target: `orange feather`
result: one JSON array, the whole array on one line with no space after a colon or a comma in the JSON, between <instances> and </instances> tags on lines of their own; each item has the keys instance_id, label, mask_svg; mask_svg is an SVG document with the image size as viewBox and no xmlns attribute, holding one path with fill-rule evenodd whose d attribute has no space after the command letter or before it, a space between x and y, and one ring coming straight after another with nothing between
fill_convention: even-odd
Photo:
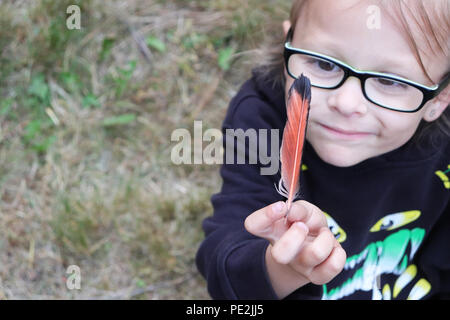
<instances>
[{"instance_id":1,"label":"orange feather","mask_svg":"<svg viewBox=\"0 0 450 320\"><path fill-rule=\"evenodd\" d=\"M287 198L287 210L288 214L293 201L297 195L298 196L300 188L300 182L299 180L302 156L304 144L311 97L311 87L310 80L302 74L299 78L296 79L289 90L287 104L287 121L284 129L281 150L280 148L281 171L281 179L277 188L278 192Z\"/></svg>"}]
</instances>

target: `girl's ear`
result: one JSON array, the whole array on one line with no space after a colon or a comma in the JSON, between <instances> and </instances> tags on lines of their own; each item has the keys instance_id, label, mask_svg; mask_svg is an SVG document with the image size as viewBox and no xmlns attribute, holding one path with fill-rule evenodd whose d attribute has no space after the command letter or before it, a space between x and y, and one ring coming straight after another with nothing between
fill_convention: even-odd
<instances>
[{"instance_id":1,"label":"girl's ear","mask_svg":"<svg viewBox=\"0 0 450 320\"><path fill-rule=\"evenodd\" d=\"M446 110L450 103L450 85L449 85L436 97L430 101L428 107L427 105L423 119L426 121L431 122L439 118L442 113Z\"/></svg>"},{"instance_id":2,"label":"girl's ear","mask_svg":"<svg viewBox=\"0 0 450 320\"><path fill-rule=\"evenodd\" d=\"M284 36L286 37L289 30L291 26L291 24L289 20L285 20L284 22L283 20L283 26Z\"/></svg>"}]
</instances>

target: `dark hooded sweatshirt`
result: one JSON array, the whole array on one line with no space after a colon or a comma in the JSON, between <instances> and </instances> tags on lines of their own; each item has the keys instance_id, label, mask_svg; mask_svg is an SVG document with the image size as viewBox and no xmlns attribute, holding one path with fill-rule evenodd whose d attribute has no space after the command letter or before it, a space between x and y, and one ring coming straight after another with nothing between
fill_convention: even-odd
<instances>
[{"instance_id":1,"label":"dark hooded sweatshirt","mask_svg":"<svg viewBox=\"0 0 450 320\"><path fill-rule=\"evenodd\" d=\"M325 285L308 284L291 293L286 299L408 299L449 298L450 292L450 145L448 137L441 137L433 144L426 142L418 144L412 139L400 148L349 167L336 167L321 160L310 144L306 143L303 158L304 165L300 174L301 187L299 199L303 199L317 206L326 214L329 227L346 252L347 260L343 271L330 282ZM277 299L268 276L265 263L265 252L269 242L247 232L244 227L244 219L256 210L278 201L285 200L275 189L281 174L261 175L262 160L252 165L249 160L250 151L245 147L246 164L224 164L221 169L223 184L220 192L211 197L214 213L203 221L205 237L197 252L196 261L199 270L206 280L211 297L215 299ZM226 129L279 129L279 147L286 118L284 88L264 80L253 73L253 77L245 83L231 102L223 124L224 148L226 140Z\"/></svg>"}]
</instances>

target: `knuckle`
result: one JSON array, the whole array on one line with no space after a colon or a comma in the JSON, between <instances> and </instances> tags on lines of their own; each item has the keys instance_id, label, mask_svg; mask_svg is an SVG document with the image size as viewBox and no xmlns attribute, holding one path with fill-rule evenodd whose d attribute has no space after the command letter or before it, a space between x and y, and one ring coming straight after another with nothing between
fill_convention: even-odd
<instances>
[{"instance_id":1,"label":"knuckle","mask_svg":"<svg viewBox=\"0 0 450 320\"><path fill-rule=\"evenodd\" d=\"M330 241L330 238L326 235L323 235L321 241L317 241L312 244L311 253L312 257L316 263L316 265L321 263L327 259L329 257L333 250L333 241ZM323 237L325 236L325 240Z\"/></svg>"},{"instance_id":2,"label":"knuckle","mask_svg":"<svg viewBox=\"0 0 450 320\"><path fill-rule=\"evenodd\" d=\"M305 217L305 221L308 221L313 216L314 212L314 206L310 203L304 200L300 200L299 203L305 212L306 216Z\"/></svg>"},{"instance_id":3,"label":"knuckle","mask_svg":"<svg viewBox=\"0 0 450 320\"><path fill-rule=\"evenodd\" d=\"M336 248L333 254L333 259L330 259L328 267L329 272L334 275L334 276L338 274L343 270L346 260L346 255L344 250L340 248Z\"/></svg>"},{"instance_id":4,"label":"knuckle","mask_svg":"<svg viewBox=\"0 0 450 320\"><path fill-rule=\"evenodd\" d=\"M324 233L325 231L327 238L328 243L329 241L330 246L334 247L335 246L336 238L332 231L330 230L328 226L324 227Z\"/></svg>"},{"instance_id":5,"label":"knuckle","mask_svg":"<svg viewBox=\"0 0 450 320\"><path fill-rule=\"evenodd\" d=\"M304 200L300 200L292 203L291 211L296 218L301 220L303 221L307 221L310 219L311 215L311 210L309 210L309 203Z\"/></svg>"},{"instance_id":6,"label":"knuckle","mask_svg":"<svg viewBox=\"0 0 450 320\"><path fill-rule=\"evenodd\" d=\"M251 216L249 216L245 219L244 224L244 226L247 231L251 233L254 233L255 232L254 227L253 225Z\"/></svg>"},{"instance_id":7,"label":"knuckle","mask_svg":"<svg viewBox=\"0 0 450 320\"><path fill-rule=\"evenodd\" d=\"M339 261L332 261L329 266L329 272L334 275L336 275L341 272L344 266L344 263L342 263Z\"/></svg>"},{"instance_id":8,"label":"knuckle","mask_svg":"<svg viewBox=\"0 0 450 320\"><path fill-rule=\"evenodd\" d=\"M317 247L311 251L311 255L313 260L318 264L325 260L327 257L327 251L323 248Z\"/></svg>"},{"instance_id":9,"label":"knuckle","mask_svg":"<svg viewBox=\"0 0 450 320\"><path fill-rule=\"evenodd\" d=\"M341 272L345 265L347 258L347 256L345 250L341 247L336 248L336 249L338 253L339 251L340 256L337 263L336 263L337 265L338 273Z\"/></svg>"},{"instance_id":10,"label":"knuckle","mask_svg":"<svg viewBox=\"0 0 450 320\"><path fill-rule=\"evenodd\" d=\"M319 218L320 220L320 224L323 226L328 228L328 224L327 219L325 215L321 210L320 212L318 212L320 218Z\"/></svg>"},{"instance_id":11,"label":"knuckle","mask_svg":"<svg viewBox=\"0 0 450 320\"><path fill-rule=\"evenodd\" d=\"M305 200L301 200L299 201L307 211L308 216L310 217L318 213L322 213L322 212L318 207L311 203Z\"/></svg>"},{"instance_id":12,"label":"knuckle","mask_svg":"<svg viewBox=\"0 0 450 320\"><path fill-rule=\"evenodd\" d=\"M286 258L281 247L280 246L278 241L272 248L271 253L273 260L279 264L287 264Z\"/></svg>"},{"instance_id":13,"label":"knuckle","mask_svg":"<svg viewBox=\"0 0 450 320\"><path fill-rule=\"evenodd\" d=\"M320 285L328 283L342 271L344 267L346 259L346 255L344 249L337 248L338 252L332 253L332 257L326 261L324 265L319 266L318 268L313 270L309 277L310 280L313 284Z\"/></svg>"}]
</instances>

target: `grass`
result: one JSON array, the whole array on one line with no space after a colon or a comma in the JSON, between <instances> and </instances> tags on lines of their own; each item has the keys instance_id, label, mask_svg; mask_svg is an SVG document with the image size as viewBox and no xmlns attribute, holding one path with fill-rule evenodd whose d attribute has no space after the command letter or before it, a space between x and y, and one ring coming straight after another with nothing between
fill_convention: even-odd
<instances>
[{"instance_id":1,"label":"grass","mask_svg":"<svg viewBox=\"0 0 450 320\"><path fill-rule=\"evenodd\" d=\"M171 132L177 128L193 129L193 120L203 120L203 128L220 128L229 102L245 79L249 77L253 61L250 53L273 34L272 29L287 17L289 1L232 0L222 1L138 1L65 0L61 1L38 0L34 1L2 1L0 5L0 228L0 299L209 299L205 282L196 270L194 259L197 248L203 237L201 221L212 213L210 195L219 191L221 183L218 166L198 165L175 165L170 162ZM66 286L66 268L74 263L81 269L81 290L68 290ZM66 8L73 3L81 8L81 30L68 30Z\"/></svg>"}]
</instances>

